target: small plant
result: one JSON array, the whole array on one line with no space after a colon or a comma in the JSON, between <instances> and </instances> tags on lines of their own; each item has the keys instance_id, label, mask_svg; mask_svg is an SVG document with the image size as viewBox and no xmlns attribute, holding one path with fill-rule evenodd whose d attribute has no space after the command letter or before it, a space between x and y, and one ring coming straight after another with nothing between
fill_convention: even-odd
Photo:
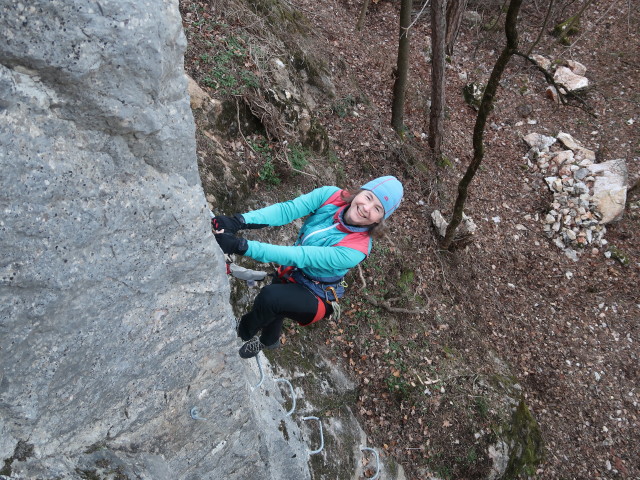
<instances>
[{"instance_id":1,"label":"small plant","mask_svg":"<svg viewBox=\"0 0 640 480\"><path fill-rule=\"evenodd\" d=\"M266 138L262 137L258 137L257 139L248 141L251 148L259 158L264 161L258 173L258 176L260 180L270 185L280 185L281 180L276 171L273 159L273 149Z\"/></svg>"},{"instance_id":2,"label":"small plant","mask_svg":"<svg viewBox=\"0 0 640 480\"><path fill-rule=\"evenodd\" d=\"M626 266L630 265L630 260L628 254L627 254L615 245L611 245L605 254L606 255L611 258L618 261L621 265Z\"/></svg>"},{"instance_id":3,"label":"small plant","mask_svg":"<svg viewBox=\"0 0 640 480\"><path fill-rule=\"evenodd\" d=\"M409 397L410 393L411 387L408 381L404 378L402 374L398 376L392 374L387 377L385 381L388 389L391 393L395 395L400 399L405 399Z\"/></svg>"},{"instance_id":4,"label":"small plant","mask_svg":"<svg viewBox=\"0 0 640 480\"><path fill-rule=\"evenodd\" d=\"M330 150L327 155L327 158L330 164L334 165L338 165L340 164L340 160L336 153L332 150Z\"/></svg>"},{"instance_id":5,"label":"small plant","mask_svg":"<svg viewBox=\"0 0 640 480\"><path fill-rule=\"evenodd\" d=\"M239 73L240 79L242 83L245 87L249 87L256 88L260 86L259 80L257 76L253 72L246 70L241 70Z\"/></svg>"},{"instance_id":6,"label":"small plant","mask_svg":"<svg viewBox=\"0 0 640 480\"><path fill-rule=\"evenodd\" d=\"M437 165L442 168L450 167L454 166L450 159L446 155L442 155L437 161Z\"/></svg>"},{"instance_id":7,"label":"small plant","mask_svg":"<svg viewBox=\"0 0 640 480\"><path fill-rule=\"evenodd\" d=\"M261 180L269 184L274 185L280 185L281 181L275 170L272 159L268 158L263 165L260 170L258 175Z\"/></svg>"},{"instance_id":8,"label":"small plant","mask_svg":"<svg viewBox=\"0 0 640 480\"><path fill-rule=\"evenodd\" d=\"M332 106L332 112L339 116L341 118L345 118L357 103L356 98L349 94L336 102Z\"/></svg>"},{"instance_id":9,"label":"small plant","mask_svg":"<svg viewBox=\"0 0 640 480\"><path fill-rule=\"evenodd\" d=\"M479 415L482 419L486 419L488 418L489 410L489 406L487 401L486 398L482 397L477 397L475 400L475 408Z\"/></svg>"},{"instance_id":10,"label":"small plant","mask_svg":"<svg viewBox=\"0 0 640 480\"><path fill-rule=\"evenodd\" d=\"M401 292L405 293L409 293L411 290L411 286L414 280L414 272L411 270L403 270L397 283L397 284Z\"/></svg>"},{"instance_id":11,"label":"small plant","mask_svg":"<svg viewBox=\"0 0 640 480\"><path fill-rule=\"evenodd\" d=\"M234 36L227 36L224 41L224 48L214 54L207 52L200 54L199 59L203 64L211 66L207 73L202 80L203 84L218 91L221 94L225 94L240 95L245 88L257 88L260 84L258 77L252 71L240 67L247 64L249 57L249 49L245 46L246 42L243 38Z\"/></svg>"},{"instance_id":12,"label":"small plant","mask_svg":"<svg viewBox=\"0 0 640 480\"><path fill-rule=\"evenodd\" d=\"M306 165L310 162L307 159L309 152L300 146L294 144L289 150L288 158L291 165L295 170L303 170Z\"/></svg>"},{"instance_id":13,"label":"small plant","mask_svg":"<svg viewBox=\"0 0 640 480\"><path fill-rule=\"evenodd\" d=\"M380 337L384 337L388 336L388 331L385 324L381 319L377 319L373 325L372 324L375 333ZM363 317L367 317L366 313Z\"/></svg>"}]
</instances>

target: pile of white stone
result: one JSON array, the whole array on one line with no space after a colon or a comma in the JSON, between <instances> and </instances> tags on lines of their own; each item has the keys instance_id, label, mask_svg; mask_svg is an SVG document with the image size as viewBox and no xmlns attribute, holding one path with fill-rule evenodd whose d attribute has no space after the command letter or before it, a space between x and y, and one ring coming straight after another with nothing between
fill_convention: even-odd
<instances>
[{"instance_id":1,"label":"pile of white stone","mask_svg":"<svg viewBox=\"0 0 640 480\"><path fill-rule=\"evenodd\" d=\"M606 231L605 224L618 219L622 216L626 199L627 180L626 165L623 159L596 164L595 152L586 148L566 133L560 132L556 138L536 133L529 134L523 138L530 148L526 157L532 170L543 174L547 184L553 193L553 199L550 210L542 219L545 234L571 258L577 259L576 249L583 249L587 247L598 249L608 242L603 238Z\"/></svg>"}]
</instances>

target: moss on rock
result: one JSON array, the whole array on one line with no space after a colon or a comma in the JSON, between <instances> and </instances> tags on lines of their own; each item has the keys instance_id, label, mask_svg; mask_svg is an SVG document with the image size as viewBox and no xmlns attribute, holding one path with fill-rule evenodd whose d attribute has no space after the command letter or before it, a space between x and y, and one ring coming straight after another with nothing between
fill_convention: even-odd
<instances>
[{"instance_id":1,"label":"moss on rock","mask_svg":"<svg viewBox=\"0 0 640 480\"><path fill-rule=\"evenodd\" d=\"M314 119L311 119L311 126L302 144L306 148L324 155L328 152L329 146L329 139L328 134L324 126Z\"/></svg>"},{"instance_id":2,"label":"moss on rock","mask_svg":"<svg viewBox=\"0 0 640 480\"><path fill-rule=\"evenodd\" d=\"M300 33L302 34L309 33L311 28L308 20L301 12L290 7L285 3L279 0L245 0L248 6L257 13L266 18L273 24L278 26L278 30L290 33Z\"/></svg>"},{"instance_id":3,"label":"moss on rock","mask_svg":"<svg viewBox=\"0 0 640 480\"><path fill-rule=\"evenodd\" d=\"M543 441L538 424L523 399L521 399L513 414L511 424L508 430L505 432L511 446L508 465L505 473L503 479L516 479L520 474L533 475L543 458Z\"/></svg>"}]
</instances>

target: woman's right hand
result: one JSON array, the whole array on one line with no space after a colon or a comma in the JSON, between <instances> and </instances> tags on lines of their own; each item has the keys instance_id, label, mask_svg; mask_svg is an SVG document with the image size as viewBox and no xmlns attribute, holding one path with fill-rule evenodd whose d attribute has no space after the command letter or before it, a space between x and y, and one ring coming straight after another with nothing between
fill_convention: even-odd
<instances>
[{"instance_id":1,"label":"woman's right hand","mask_svg":"<svg viewBox=\"0 0 640 480\"><path fill-rule=\"evenodd\" d=\"M244 255L248 249L248 244L246 239L236 236L230 233L217 233L214 235L217 242L225 254L235 254Z\"/></svg>"}]
</instances>

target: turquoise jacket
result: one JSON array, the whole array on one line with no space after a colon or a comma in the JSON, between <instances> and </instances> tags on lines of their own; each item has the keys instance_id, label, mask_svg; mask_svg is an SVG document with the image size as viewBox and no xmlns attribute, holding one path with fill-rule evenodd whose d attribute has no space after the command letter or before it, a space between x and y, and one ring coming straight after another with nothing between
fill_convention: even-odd
<instances>
[{"instance_id":1,"label":"turquoise jacket","mask_svg":"<svg viewBox=\"0 0 640 480\"><path fill-rule=\"evenodd\" d=\"M293 246L282 246L253 241L248 241L248 249L245 255L261 262L274 262L284 266L295 266L309 278L327 283L333 283L344 277L348 270L363 261L370 252L372 243L368 228L364 227L357 227L345 224L343 217L347 204L340 196L342 190L334 186L324 186L286 202L276 204L243 214L246 223L265 224L272 226L281 226L310 214L302 226L298 238Z\"/></svg>"}]
</instances>

